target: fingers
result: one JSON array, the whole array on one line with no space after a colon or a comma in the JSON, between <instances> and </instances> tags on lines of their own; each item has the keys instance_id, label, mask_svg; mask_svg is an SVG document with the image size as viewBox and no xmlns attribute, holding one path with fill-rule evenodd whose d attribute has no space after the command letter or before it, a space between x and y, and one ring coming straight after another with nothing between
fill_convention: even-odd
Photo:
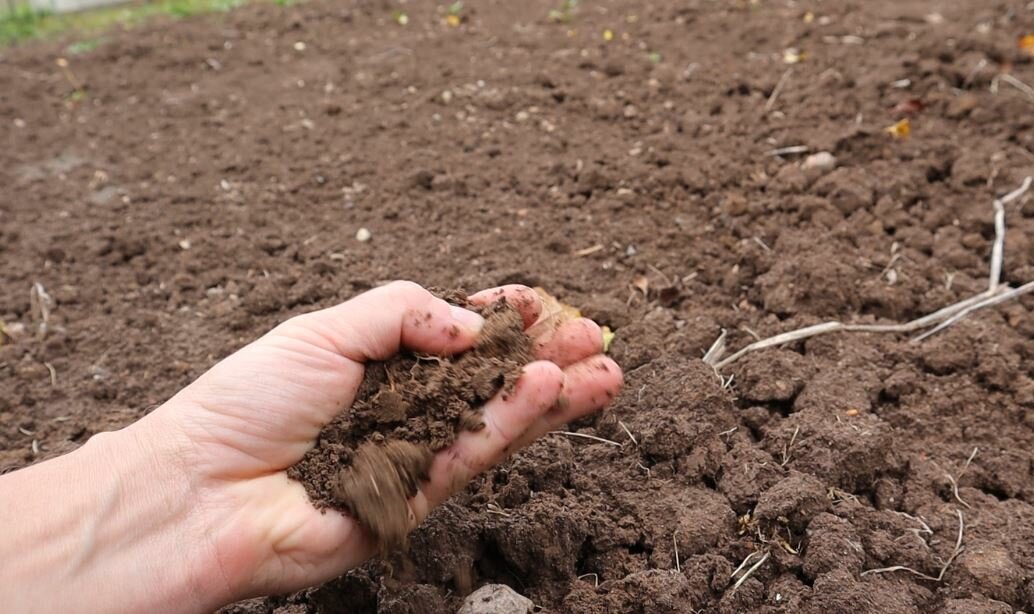
<instances>
[{"instance_id":1,"label":"fingers","mask_svg":"<svg viewBox=\"0 0 1034 614\"><path fill-rule=\"evenodd\" d=\"M551 361L563 367L602 352L603 346L602 331L596 323L586 318L578 318L560 321L556 314L544 314L542 300L536 291L525 286L514 284L482 291L468 297L469 302L480 305L486 305L504 299L520 311L526 327L535 339L535 356L539 359Z\"/></svg>"},{"instance_id":2,"label":"fingers","mask_svg":"<svg viewBox=\"0 0 1034 614\"><path fill-rule=\"evenodd\" d=\"M540 317L542 313L542 301L538 294L532 289L526 286L515 284L511 284L481 291L469 296L468 301L476 305L488 305L504 299L521 313L525 328L531 327Z\"/></svg>"},{"instance_id":3,"label":"fingers","mask_svg":"<svg viewBox=\"0 0 1034 614\"><path fill-rule=\"evenodd\" d=\"M602 355L596 355L567 367L564 371L565 382L560 401L531 425L516 442L512 449L520 449L547 433L596 411L604 407L618 395L623 385L623 375L619 366L611 359Z\"/></svg>"},{"instance_id":4,"label":"fingers","mask_svg":"<svg viewBox=\"0 0 1034 614\"><path fill-rule=\"evenodd\" d=\"M430 474L430 481L421 488L431 508L441 502L475 476L497 462L514 448L514 443L556 403L564 387L565 374L557 365L543 360L527 364L512 393L501 393L488 402L483 409L484 428L476 432L465 431L459 434L453 445L436 455Z\"/></svg>"},{"instance_id":5,"label":"fingers","mask_svg":"<svg viewBox=\"0 0 1034 614\"><path fill-rule=\"evenodd\" d=\"M562 367L565 367L594 355L601 354L603 350L603 338L602 331L596 323L586 318L576 318L562 323L556 330L546 333L534 341L534 349L535 355L538 359L551 361Z\"/></svg>"},{"instance_id":6,"label":"fingers","mask_svg":"<svg viewBox=\"0 0 1034 614\"><path fill-rule=\"evenodd\" d=\"M436 354L453 354L470 348L483 324L483 318L471 311L450 305L413 282L393 282L360 295L340 305L294 318L281 326L277 332L301 336L313 343L318 343L346 357L359 362L387 359L404 347L417 352Z\"/></svg>"}]
</instances>

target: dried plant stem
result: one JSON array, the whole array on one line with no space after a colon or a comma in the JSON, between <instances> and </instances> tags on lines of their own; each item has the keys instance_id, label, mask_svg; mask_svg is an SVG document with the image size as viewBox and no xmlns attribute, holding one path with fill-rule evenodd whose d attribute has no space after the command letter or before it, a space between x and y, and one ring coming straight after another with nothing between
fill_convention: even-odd
<instances>
[{"instance_id":1,"label":"dried plant stem","mask_svg":"<svg viewBox=\"0 0 1034 614\"><path fill-rule=\"evenodd\" d=\"M755 572L764 564L770 556L771 552L765 552L765 554L738 579L731 589L733 593Z\"/></svg>"},{"instance_id":2,"label":"dried plant stem","mask_svg":"<svg viewBox=\"0 0 1034 614\"><path fill-rule=\"evenodd\" d=\"M567 436L584 438L618 447L622 447L622 444L614 441L591 435L573 432L561 431L553 431L552 434L558 434Z\"/></svg>"},{"instance_id":3,"label":"dried plant stem","mask_svg":"<svg viewBox=\"0 0 1034 614\"><path fill-rule=\"evenodd\" d=\"M963 552L964 517L961 510L956 510L959 521L959 525L957 539L953 550L948 559L941 568L937 576L931 576L918 571L910 567L897 565L884 568L872 569L861 572L861 576L899 571L905 571L921 578L936 582L941 582L953 561Z\"/></svg>"},{"instance_id":4,"label":"dried plant stem","mask_svg":"<svg viewBox=\"0 0 1034 614\"><path fill-rule=\"evenodd\" d=\"M1023 93L1032 101L1034 101L1034 88L1007 73L1004 73L997 76L992 80L991 88L992 94L998 94L998 81L1003 81L1011 85Z\"/></svg>"},{"instance_id":5,"label":"dried plant stem","mask_svg":"<svg viewBox=\"0 0 1034 614\"><path fill-rule=\"evenodd\" d=\"M1020 187L994 202L995 216L995 237L991 255L987 290L927 315L905 323L877 324L848 324L838 321L826 322L779 334L750 344L724 358L726 332L724 330L705 355L704 362L719 370L751 352L771 347L778 346L823 334L835 332L905 333L915 332L933 326L935 327L914 338L912 342L919 342L956 323L975 311L1010 300L1034 290L1034 280L1015 288L1008 288L1001 284L1001 274L1004 255L1005 223L1005 205L1026 193L1031 187L1034 177L1027 177Z\"/></svg>"},{"instance_id":6,"label":"dried plant stem","mask_svg":"<svg viewBox=\"0 0 1034 614\"><path fill-rule=\"evenodd\" d=\"M793 73L793 68L788 68L783 74L777 83L768 99L767 100L765 106L765 112L770 111L774 106L779 95L782 91Z\"/></svg>"}]
</instances>

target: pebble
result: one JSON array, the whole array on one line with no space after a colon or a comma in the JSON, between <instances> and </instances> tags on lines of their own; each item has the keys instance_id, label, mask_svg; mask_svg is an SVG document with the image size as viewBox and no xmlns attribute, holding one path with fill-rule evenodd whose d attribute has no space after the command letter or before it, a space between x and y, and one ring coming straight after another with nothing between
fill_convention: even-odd
<instances>
[{"instance_id":1,"label":"pebble","mask_svg":"<svg viewBox=\"0 0 1034 614\"><path fill-rule=\"evenodd\" d=\"M814 169L826 172L833 170L836 166L836 158L828 152L823 151L808 156L804 161L802 165L802 169Z\"/></svg>"},{"instance_id":2,"label":"pebble","mask_svg":"<svg viewBox=\"0 0 1034 614\"><path fill-rule=\"evenodd\" d=\"M533 611L534 605L530 599L521 595L508 586L500 584L488 584L480 588L465 599L457 614L527 614Z\"/></svg>"},{"instance_id":3,"label":"pebble","mask_svg":"<svg viewBox=\"0 0 1034 614\"><path fill-rule=\"evenodd\" d=\"M370 230L364 227L359 229L356 234L356 240L363 242L368 242L372 238L372 234Z\"/></svg>"},{"instance_id":4,"label":"pebble","mask_svg":"<svg viewBox=\"0 0 1034 614\"><path fill-rule=\"evenodd\" d=\"M25 325L18 322L13 323L6 323L2 325L2 335L0 335L0 342L2 342L4 336L15 342L26 336L27 329Z\"/></svg>"},{"instance_id":5,"label":"pebble","mask_svg":"<svg viewBox=\"0 0 1034 614\"><path fill-rule=\"evenodd\" d=\"M978 97L970 93L964 93L952 99L948 105L945 115L952 119L959 119L964 118L969 115L972 111L978 107L980 102Z\"/></svg>"}]
</instances>

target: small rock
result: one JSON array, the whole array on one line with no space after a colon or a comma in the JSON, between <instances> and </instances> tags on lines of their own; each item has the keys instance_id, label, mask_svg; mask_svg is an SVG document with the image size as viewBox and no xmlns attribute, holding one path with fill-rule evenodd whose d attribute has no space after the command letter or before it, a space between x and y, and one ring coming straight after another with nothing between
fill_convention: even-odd
<instances>
[{"instance_id":1,"label":"small rock","mask_svg":"<svg viewBox=\"0 0 1034 614\"><path fill-rule=\"evenodd\" d=\"M623 110L623 114L625 118L634 118L638 116L638 109L633 105L626 105Z\"/></svg>"},{"instance_id":2,"label":"small rock","mask_svg":"<svg viewBox=\"0 0 1034 614\"><path fill-rule=\"evenodd\" d=\"M6 337L15 342L25 337L27 330L25 324L18 322L12 323L4 323L0 329L3 332L0 335L0 341L3 341L2 337Z\"/></svg>"},{"instance_id":3,"label":"small rock","mask_svg":"<svg viewBox=\"0 0 1034 614\"><path fill-rule=\"evenodd\" d=\"M359 229L356 234L356 240L363 242L368 242L372 238L372 234L370 230L364 227Z\"/></svg>"},{"instance_id":4,"label":"small rock","mask_svg":"<svg viewBox=\"0 0 1034 614\"><path fill-rule=\"evenodd\" d=\"M725 213L731 216L737 216L745 214L748 209L748 203L747 198L741 193L733 192L726 195L722 202L722 208Z\"/></svg>"},{"instance_id":5,"label":"small rock","mask_svg":"<svg viewBox=\"0 0 1034 614\"><path fill-rule=\"evenodd\" d=\"M802 164L802 169L807 170L814 169L823 172L829 172L835 168L837 162L835 157L829 152L823 151L808 156Z\"/></svg>"},{"instance_id":6,"label":"small rock","mask_svg":"<svg viewBox=\"0 0 1034 614\"><path fill-rule=\"evenodd\" d=\"M533 611L534 605L530 599L521 595L508 586L500 584L488 584L480 588L465 599L457 614L526 614Z\"/></svg>"},{"instance_id":7,"label":"small rock","mask_svg":"<svg viewBox=\"0 0 1034 614\"><path fill-rule=\"evenodd\" d=\"M296 51L300 52L305 51L306 47L307 47L305 42L300 41L296 41L293 46Z\"/></svg>"},{"instance_id":8,"label":"small rock","mask_svg":"<svg viewBox=\"0 0 1034 614\"><path fill-rule=\"evenodd\" d=\"M979 100L976 95L969 93L964 93L953 99L948 105L945 113L948 118L955 119L962 119L966 117L975 109L979 106Z\"/></svg>"}]
</instances>

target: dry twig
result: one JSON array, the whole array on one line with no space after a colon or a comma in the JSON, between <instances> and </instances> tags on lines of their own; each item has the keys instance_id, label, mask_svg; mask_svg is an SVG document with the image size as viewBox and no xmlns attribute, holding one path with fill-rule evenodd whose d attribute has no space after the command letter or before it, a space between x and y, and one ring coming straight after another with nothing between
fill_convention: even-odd
<instances>
[{"instance_id":1,"label":"dry twig","mask_svg":"<svg viewBox=\"0 0 1034 614\"><path fill-rule=\"evenodd\" d=\"M773 157L777 157L788 154L800 154L810 152L810 147L803 145L796 146L791 146L779 148L769 151L768 154Z\"/></svg>"},{"instance_id":2,"label":"dry twig","mask_svg":"<svg viewBox=\"0 0 1034 614\"><path fill-rule=\"evenodd\" d=\"M595 244L595 245L576 251L575 254L578 257L584 257L595 253L600 251L604 249L604 246L601 244Z\"/></svg>"},{"instance_id":3,"label":"dry twig","mask_svg":"<svg viewBox=\"0 0 1034 614\"><path fill-rule=\"evenodd\" d=\"M994 202L996 235L991 254L988 289L981 293L943 308L935 312L905 323L877 324L848 324L838 321L831 321L783 333L751 343L727 357L723 358L725 347L725 330L719 337L704 356L705 363L719 370L751 352L833 332L908 333L935 326L932 329L914 338L912 342L918 342L954 324L973 312L1017 297L1034 291L1034 281L1006 290L1000 281L1004 251L1005 223L1005 205L1026 193L1031 187L1034 177L1027 177L1019 188Z\"/></svg>"},{"instance_id":4,"label":"dry twig","mask_svg":"<svg viewBox=\"0 0 1034 614\"><path fill-rule=\"evenodd\" d=\"M629 438L636 447L638 447L638 442L626 425L622 421L618 421L618 423L624 431L625 431Z\"/></svg>"},{"instance_id":5,"label":"dry twig","mask_svg":"<svg viewBox=\"0 0 1034 614\"><path fill-rule=\"evenodd\" d=\"M932 576L928 575L906 566L894 566L863 571L860 575L877 574L899 571L906 571L918 577L936 582L942 581L949 567L964 549L962 544L964 531L964 518L961 510L956 510L959 520L959 526L957 538L954 549L948 559L941 568L937 576Z\"/></svg>"},{"instance_id":6,"label":"dry twig","mask_svg":"<svg viewBox=\"0 0 1034 614\"><path fill-rule=\"evenodd\" d=\"M788 68L780 78L766 102L765 107L766 112L772 109L779 95L782 91L789 80L793 73L793 68Z\"/></svg>"},{"instance_id":7,"label":"dry twig","mask_svg":"<svg viewBox=\"0 0 1034 614\"><path fill-rule=\"evenodd\" d=\"M782 461L780 466L785 466L791 459L792 449L800 430L799 424L795 429L791 438L788 444L784 446L782 454Z\"/></svg>"},{"instance_id":8,"label":"dry twig","mask_svg":"<svg viewBox=\"0 0 1034 614\"><path fill-rule=\"evenodd\" d=\"M617 447L622 447L622 444L614 441L591 435L573 432L561 431L553 431L552 434L557 434L588 439L599 442L608 444Z\"/></svg>"},{"instance_id":9,"label":"dry twig","mask_svg":"<svg viewBox=\"0 0 1034 614\"><path fill-rule=\"evenodd\" d=\"M770 556L771 552L765 552L765 554L739 578L730 591L735 592L753 573L757 571L760 567Z\"/></svg>"},{"instance_id":10,"label":"dry twig","mask_svg":"<svg viewBox=\"0 0 1034 614\"><path fill-rule=\"evenodd\" d=\"M1015 77L1006 73L1004 73L997 76L992 80L991 87L991 91L993 94L997 94L999 89L998 82L1003 81L1014 87L1023 93L1032 101L1034 101L1034 88L1021 81Z\"/></svg>"}]
</instances>

